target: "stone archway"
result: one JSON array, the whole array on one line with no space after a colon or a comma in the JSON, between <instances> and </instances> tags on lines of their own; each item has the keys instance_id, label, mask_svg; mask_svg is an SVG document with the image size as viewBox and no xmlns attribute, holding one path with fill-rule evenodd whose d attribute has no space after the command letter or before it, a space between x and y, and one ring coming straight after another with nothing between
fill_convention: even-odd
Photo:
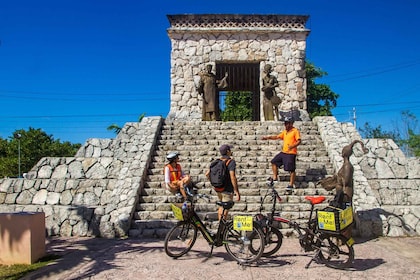
<instances>
[{"instance_id":1,"label":"stone archway","mask_svg":"<svg viewBox=\"0 0 420 280\"><path fill-rule=\"evenodd\" d=\"M252 96L252 102L251 106L252 112L252 121L260 121L260 86L259 82L260 78L260 63L250 62L241 62L237 63L233 62L231 63L216 63L216 73L223 75L224 73L228 73L227 84L229 85L222 91L241 92L250 92Z\"/></svg>"},{"instance_id":2,"label":"stone archway","mask_svg":"<svg viewBox=\"0 0 420 280\"><path fill-rule=\"evenodd\" d=\"M168 30L168 35L171 41L171 107L167 118L172 119L198 120L202 119L203 100L197 89L200 80L199 73L205 71L206 66L210 64L216 77L220 77L218 65L251 64L259 64L259 84L261 84L261 74L266 64L273 65L272 73L280 83L276 90L282 101L279 107L280 113L294 111L300 116L307 116L305 66L306 39L309 33L305 26L308 16L290 15L246 15L224 14L209 14L197 15L187 14L185 15L167 15L171 26ZM261 102L263 94L259 88L260 96L255 98L260 104L253 112L261 117L255 119L265 120L262 113Z\"/></svg>"}]
</instances>

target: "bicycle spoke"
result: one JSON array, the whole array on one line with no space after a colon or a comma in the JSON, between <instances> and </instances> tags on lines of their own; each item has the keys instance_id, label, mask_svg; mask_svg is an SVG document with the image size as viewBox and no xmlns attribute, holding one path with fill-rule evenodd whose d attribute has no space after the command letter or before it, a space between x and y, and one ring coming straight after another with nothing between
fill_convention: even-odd
<instances>
[{"instance_id":1,"label":"bicycle spoke","mask_svg":"<svg viewBox=\"0 0 420 280\"><path fill-rule=\"evenodd\" d=\"M197 228L192 224L188 222L180 222L174 227L169 231L165 238L165 251L167 255L172 257L177 258L187 253L191 249L195 242L197 237Z\"/></svg>"},{"instance_id":2,"label":"bicycle spoke","mask_svg":"<svg viewBox=\"0 0 420 280\"><path fill-rule=\"evenodd\" d=\"M264 236L262 232L258 227L254 227L253 231L237 231L233 229L233 223L227 224L227 226L225 231L223 235L223 242L227 251L230 256L236 260L241 263L247 263L255 261L260 258L263 252L264 248Z\"/></svg>"},{"instance_id":3,"label":"bicycle spoke","mask_svg":"<svg viewBox=\"0 0 420 280\"><path fill-rule=\"evenodd\" d=\"M325 235L321 236L320 247L320 251L318 255L320 260L328 266L334 268L345 268L349 267L352 263L354 259L354 250L352 246L349 246L345 241L347 240L343 236L339 236L335 237Z\"/></svg>"}]
</instances>

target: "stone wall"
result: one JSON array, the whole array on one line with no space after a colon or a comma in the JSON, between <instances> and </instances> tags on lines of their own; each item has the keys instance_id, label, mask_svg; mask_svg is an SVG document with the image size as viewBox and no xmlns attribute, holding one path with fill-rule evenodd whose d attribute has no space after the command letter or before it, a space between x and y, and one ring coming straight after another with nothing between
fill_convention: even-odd
<instances>
[{"instance_id":1,"label":"stone wall","mask_svg":"<svg viewBox=\"0 0 420 280\"><path fill-rule=\"evenodd\" d=\"M362 140L370 152L364 155L358 145L354 145L354 153L350 159L354 169L354 195L353 199L356 216L356 229L360 235L366 237L383 235L388 236L420 235L420 158L407 158L393 141L389 139L362 139L353 125L349 123L338 123L334 117L316 117L313 121L317 123L322 138L329 152L329 156L337 171L342 166L343 160L341 156L342 148L355 140Z\"/></svg>"},{"instance_id":2,"label":"stone wall","mask_svg":"<svg viewBox=\"0 0 420 280\"><path fill-rule=\"evenodd\" d=\"M138 203L139 193L143 188L150 162L154 153L163 120L159 117L146 118L140 123L127 123L115 139L90 139L80 149L75 157L55 158L42 158L28 174L26 179L0 179L0 212L45 212L46 226L48 235L117 237L127 235L135 208ZM350 159L354 167L354 203L356 215L356 233L364 237L420 235L420 165L419 158L406 158L392 140L372 139L362 139L355 128L350 123L338 123L334 117L318 117L314 119L335 170L341 168L343 162L341 152L344 146L357 139L362 140L370 150L368 154L363 154L358 145L354 145L354 153Z\"/></svg>"},{"instance_id":3,"label":"stone wall","mask_svg":"<svg viewBox=\"0 0 420 280\"><path fill-rule=\"evenodd\" d=\"M213 64L213 71L217 62L236 63L252 62L260 64L261 74L266 64L270 64L274 67L272 74L279 80L279 87L275 89L282 100L279 109L286 112L298 110L303 120L310 120L306 111L306 92L305 67L306 38L310 32L304 27L308 16L254 15L175 15L168 16L171 26L168 30L172 48L171 53L171 103L168 119L202 120L202 98L197 91L199 79L199 72L204 71L207 64ZM261 104L261 120L265 120ZM262 91L260 99L263 100Z\"/></svg>"},{"instance_id":4,"label":"stone wall","mask_svg":"<svg viewBox=\"0 0 420 280\"><path fill-rule=\"evenodd\" d=\"M42 158L28 174L26 179L0 179L0 212L45 212L47 233L51 235L74 236L97 236L108 237L123 236L127 233L138 198L138 194L141 189L147 174L148 167L162 123L162 117L143 118L142 123L127 123L115 139L89 139L77 153L76 157L60 158Z\"/></svg>"}]
</instances>

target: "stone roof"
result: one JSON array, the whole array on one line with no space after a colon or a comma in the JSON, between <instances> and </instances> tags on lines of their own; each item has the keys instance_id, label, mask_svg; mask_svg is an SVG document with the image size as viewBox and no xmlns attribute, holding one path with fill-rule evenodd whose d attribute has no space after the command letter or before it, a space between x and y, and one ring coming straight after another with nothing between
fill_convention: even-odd
<instances>
[{"instance_id":1,"label":"stone roof","mask_svg":"<svg viewBox=\"0 0 420 280\"><path fill-rule=\"evenodd\" d=\"M259 29L295 29L306 30L305 25L309 17L308 15L285 15L269 14L265 15L259 14L247 14L243 15L237 14L180 14L176 15L166 15L169 21L171 26L169 30L196 29L236 29L241 28L258 30Z\"/></svg>"}]
</instances>

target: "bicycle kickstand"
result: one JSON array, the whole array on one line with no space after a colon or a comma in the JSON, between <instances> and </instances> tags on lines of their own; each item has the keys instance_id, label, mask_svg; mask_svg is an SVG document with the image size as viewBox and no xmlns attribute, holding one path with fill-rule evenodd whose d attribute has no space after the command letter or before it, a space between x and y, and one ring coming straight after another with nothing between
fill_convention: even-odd
<instances>
[{"instance_id":1,"label":"bicycle kickstand","mask_svg":"<svg viewBox=\"0 0 420 280\"><path fill-rule=\"evenodd\" d=\"M213 250L214 248L214 244L212 244L211 247L208 257L208 258L212 257Z\"/></svg>"},{"instance_id":2,"label":"bicycle kickstand","mask_svg":"<svg viewBox=\"0 0 420 280\"><path fill-rule=\"evenodd\" d=\"M317 249L316 252L308 263L306 264L305 269L308 269L310 265L312 262L313 260L314 262L315 258L317 258L320 252L320 249Z\"/></svg>"}]
</instances>

